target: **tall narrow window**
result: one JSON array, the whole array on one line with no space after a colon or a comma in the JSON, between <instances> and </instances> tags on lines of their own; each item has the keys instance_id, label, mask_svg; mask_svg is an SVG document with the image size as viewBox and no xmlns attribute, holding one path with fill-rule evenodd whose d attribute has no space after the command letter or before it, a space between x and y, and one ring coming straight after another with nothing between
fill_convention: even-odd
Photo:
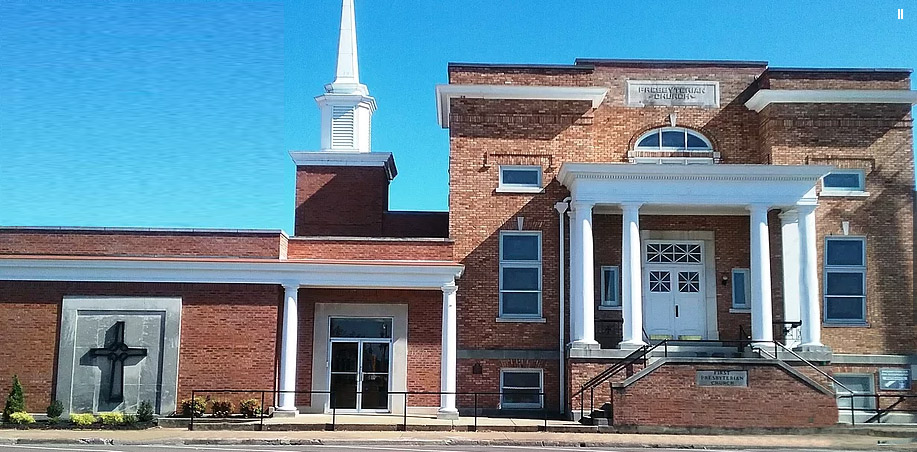
<instances>
[{"instance_id":1,"label":"tall narrow window","mask_svg":"<svg viewBox=\"0 0 917 452\"><path fill-rule=\"evenodd\" d=\"M500 279L499 283L500 299L499 316L507 318L540 318L542 314L541 310L542 268L542 256L541 233L532 231L501 231L500 238Z\"/></svg>"},{"instance_id":2,"label":"tall narrow window","mask_svg":"<svg viewBox=\"0 0 917 452\"><path fill-rule=\"evenodd\" d=\"M603 266L601 269L602 295L600 304L600 308L609 309L617 308L621 306L619 295L619 270L617 266Z\"/></svg>"},{"instance_id":3,"label":"tall narrow window","mask_svg":"<svg viewBox=\"0 0 917 452\"><path fill-rule=\"evenodd\" d=\"M848 237L826 237L825 258L824 304L825 323L846 324L862 324L866 322L866 294L865 237Z\"/></svg>"},{"instance_id":4,"label":"tall narrow window","mask_svg":"<svg viewBox=\"0 0 917 452\"><path fill-rule=\"evenodd\" d=\"M749 269L736 268L732 270L732 309L745 310L750 308L750 298Z\"/></svg>"}]
</instances>

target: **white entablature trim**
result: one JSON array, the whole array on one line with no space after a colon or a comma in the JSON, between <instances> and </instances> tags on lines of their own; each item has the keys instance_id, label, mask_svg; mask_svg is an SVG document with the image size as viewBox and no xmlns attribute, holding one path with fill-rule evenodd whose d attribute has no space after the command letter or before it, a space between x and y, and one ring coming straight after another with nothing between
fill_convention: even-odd
<instances>
[{"instance_id":1,"label":"white entablature trim","mask_svg":"<svg viewBox=\"0 0 917 452\"><path fill-rule=\"evenodd\" d=\"M441 84L436 86L436 103L439 125L444 128L448 128L450 123L451 100L457 98L496 99L545 100L570 101L592 101L592 108L596 108L603 102L609 88L595 86L581 87L555 86L490 85L479 85Z\"/></svg>"},{"instance_id":2,"label":"white entablature trim","mask_svg":"<svg viewBox=\"0 0 917 452\"><path fill-rule=\"evenodd\" d=\"M763 89L755 93L745 104L748 109L759 112L772 103L860 103L917 104L917 91L913 90L785 90Z\"/></svg>"},{"instance_id":3,"label":"white entablature trim","mask_svg":"<svg viewBox=\"0 0 917 452\"><path fill-rule=\"evenodd\" d=\"M445 285L452 284L463 272L463 265L446 262L385 261L347 262L298 261L240 260L235 261L137 258L77 258L69 257L47 258L25 257L0 257L0 280L37 281L136 282L262 284L295 285L309 287L345 288L432 289L440 289Z\"/></svg>"},{"instance_id":4,"label":"white entablature trim","mask_svg":"<svg viewBox=\"0 0 917 452\"><path fill-rule=\"evenodd\" d=\"M397 175L397 169L394 162L393 154L390 152L361 152L354 150L353 152L341 151L292 151L289 153L294 162L298 166L343 166L366 167L384 167L390 181Z\"/></svg>"},{"instance_id":5,"label":"white entablature trim","mask_svg":"<svg viewBox=\"0 0 917 452\"><path fill-rule=\"evenodd\" d=\"M815 204L817 200L815 188L820 178L832 170L831 166L798 165L671 165L605 163L564 163L556 177L563 185L570 189L573 200L596 204L619 204L625 202L664 205L689 205L708 208L712 206L741 206L760 203L776 206Z\"/></svg>"}]
</instances>

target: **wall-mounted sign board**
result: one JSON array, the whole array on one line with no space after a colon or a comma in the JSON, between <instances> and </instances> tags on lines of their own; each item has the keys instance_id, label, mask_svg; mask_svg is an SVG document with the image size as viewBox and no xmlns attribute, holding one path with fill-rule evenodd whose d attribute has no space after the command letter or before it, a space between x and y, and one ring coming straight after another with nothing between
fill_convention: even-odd
<instances>
[{"instance_id":1,"label":"wall-mounted sign board","mask_svg":"<svg viewBox=\"0 0 917 452\"><path fill-rule=\"evenodd\" d=\"M748 375L746 370L698 370L696 374L696 382L697 386L708 387L748 387Z\"/></svg>"}]
</instances>

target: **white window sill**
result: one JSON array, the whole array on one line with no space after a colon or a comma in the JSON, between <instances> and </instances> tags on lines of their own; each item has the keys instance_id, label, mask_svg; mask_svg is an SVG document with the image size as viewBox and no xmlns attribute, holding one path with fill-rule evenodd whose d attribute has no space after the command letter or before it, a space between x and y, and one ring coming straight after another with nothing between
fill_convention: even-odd
<instances>
[{"instance_id":1,"label":"white window sill","mask_svg":"<svg viewBox=\"0 0 917 452\"><path fill-rule=\"evenodd\" d=\"M858 190L822 190L820 194L821 197L850 197L865 198L870 196L869 192Z\"/></svg>"},{"instance_id":2,"label":"white window sill","mask_svg":"<svg viewBox=\"0 0 917 452\"><path fill-rule=\"evenodd\" d=\"M535 194L544 193L544 187L513 187L503 186L496 189L496 193L506 193L529 194Z\"/></svg>"},{"instance_id":3,"label":"white window sill","mask_svg":"<svg viewBox=\"0 0 917 452\"><path fill-rule=\"evenodd\" d=\"M621 311L623 307L619 306L607 306L599 305L597 310L606 311Z\"/></svg>"},{"instance_id":4,"label":"white window sill","mask_svg":"<svg viewBox=\"0 0 917 452\"><path fill-rule=\"evenodd\" d=\"M867 322L861 322L841 323L833 322L829 323L827 322L823 322L822 326L826 328L836 328L840 327L849 328L869 328L870 324Z\"/></svg>"},{"instance_id":5,"label":"white window sill","mask_svg":"<svg viewBox=\"0 0 917 452\"><path fill-rule=\"evenodd\" d=\"M730 308L728 313L737 313L746 314L751 313L751 309L749 308Z\"/></svg>"},{"instance_id":6,"label":"white window sill","mask_svg":"<svg viewBox=\"0 0 917 452\"><path fill-rule=\"evenodd\" d=\"M498 317L495 321L499 323L546 323L546 319L542 317Z\"/></svg>"}]
</instances>

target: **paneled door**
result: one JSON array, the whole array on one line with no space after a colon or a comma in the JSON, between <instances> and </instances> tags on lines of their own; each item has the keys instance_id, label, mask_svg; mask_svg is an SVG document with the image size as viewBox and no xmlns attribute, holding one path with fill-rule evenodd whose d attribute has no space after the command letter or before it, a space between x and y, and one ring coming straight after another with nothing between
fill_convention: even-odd
<instances>
[{"instance_id":1,"label":"paneled door","mask_svg":"<svg viewBox=\"0 0 917 452\"><path fill-rule=\"evenodd\" d=\"M651 342L666 339L697 340L705 339L706 321L703 246L702 242L691 242L683 241L675 242L647 241L644 246L643 292L644 296L644 326Z\"/></svg>"}]
</instances>

